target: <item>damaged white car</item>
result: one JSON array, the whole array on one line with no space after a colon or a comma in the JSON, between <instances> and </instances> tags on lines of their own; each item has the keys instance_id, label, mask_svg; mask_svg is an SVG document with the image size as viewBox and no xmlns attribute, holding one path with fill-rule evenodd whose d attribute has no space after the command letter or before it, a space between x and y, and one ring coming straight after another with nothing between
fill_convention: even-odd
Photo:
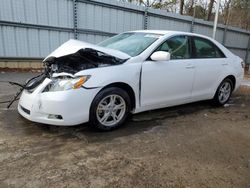
<instances>
[{"instance_id":1,"label":"damaged white car","mask_svg":"<svg viewBox=\"0 0 250 188\"><path fill-rule=\"evenodd\" d=\"M211 99L216 105L224 105L229 99L233 91L238 88L243 77L243 60L232 53L223 46L214 40L205 36L189 33L170 31L154 31L146 30L122 33L95 45L75 40L69 40L44 59L45 70L42 74L27 81L19 101L18 110L22 116L32 121L47 124L67 126L81 124L87 122L92 126L101 130L111 130L123 124L130 113L138 113L144 111L198 101Z\"/></svg>"}]
</instances>

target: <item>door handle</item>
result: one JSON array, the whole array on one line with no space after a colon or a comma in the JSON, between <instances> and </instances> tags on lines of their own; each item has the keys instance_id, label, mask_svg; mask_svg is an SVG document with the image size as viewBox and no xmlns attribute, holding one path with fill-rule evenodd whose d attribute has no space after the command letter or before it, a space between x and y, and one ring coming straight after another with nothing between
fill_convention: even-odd
<instances>
[{"instance_id":1,"label":"door handle","mask_svg":"<svg viewBox=\"0 0 250 188\"><path fill-rule=\"evenodd\" d=\"M186 69L194 69L196 67L193 65L188 65L187 64Z\"/></svg>"},{"instance_id":2,"label":"door handle","mask_svg":"<svg viewBox=\"0 0 250 188\"><path fill-rule=\"evenodd\" d=\"M228 65L228 63L222 63L223 67L224 66Z\"/></svg>"}]
</instances>

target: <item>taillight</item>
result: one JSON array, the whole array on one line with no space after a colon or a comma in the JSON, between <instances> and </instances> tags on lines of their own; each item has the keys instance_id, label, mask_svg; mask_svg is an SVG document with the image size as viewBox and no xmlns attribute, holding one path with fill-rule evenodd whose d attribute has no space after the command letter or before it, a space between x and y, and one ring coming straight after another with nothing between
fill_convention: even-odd
<instances>
[{"instance_id":1,"label":"taillight","mask_svg":"<svg viewBox=\"0 0 250 188\"><path fill-rule=\"evenodd\" d=\"M241 65L243 69L245 68L245 64L242 60Z\"/></svg>"}]
</instances>

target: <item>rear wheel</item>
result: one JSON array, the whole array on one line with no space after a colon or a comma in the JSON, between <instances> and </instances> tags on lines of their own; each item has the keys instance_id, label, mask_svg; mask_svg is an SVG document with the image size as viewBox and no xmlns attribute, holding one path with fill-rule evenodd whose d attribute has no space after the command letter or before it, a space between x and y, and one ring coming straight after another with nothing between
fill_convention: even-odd
<instances>
[{"instance_id":1,"label":"rear wheel","mask_svg":"<svg viewBox=\"0 0 250 188\"><path fill-rule=\"evenodd\" d=\"M220 106L221 106L227 103L231 96L233 90L233 86L232 81L228 78L227 78L222 81L222 82L219 86L217 90L213 100L215 104L215 105Z\"/></svg>"},{"instance_id":2,"label":"rear wheel","mask_svg":"<svg viewBox=\"0 0 250 188\"><path fill-rule=\"evenodd\" d=\"M131 105L130 98L127 93L127 92L119 88L115 87L111 87L111 88L104 89L104 90L97 94L92 103L90 111L90 125L95 128L104 131L106 131L114 129L122 125L125 121L129 113Z\"/></svg>"}]
</instances>

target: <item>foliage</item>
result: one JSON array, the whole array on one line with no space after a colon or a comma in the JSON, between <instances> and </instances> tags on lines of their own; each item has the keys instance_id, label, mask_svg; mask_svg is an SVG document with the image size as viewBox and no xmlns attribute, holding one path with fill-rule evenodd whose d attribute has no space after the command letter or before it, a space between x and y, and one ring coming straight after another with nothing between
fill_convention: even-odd
<instances>
[{"instance_id":1,"label":"foliage","mask_svg":"<svg viewBox=\"0 0 250 188\"><path fill-rule=\"evenodd\" d=\"M187 15L202 19L211 21L214 17L214 7L217 2L216 0L119 0L121 1L125 1L133 3L139 5L156 9L163 9L172 12L179 13L183 15ZM220 6L219 21L221 23L240 27L245 29L250 30L250 0L221 0Z\"/></svg>"}]
</instances>

